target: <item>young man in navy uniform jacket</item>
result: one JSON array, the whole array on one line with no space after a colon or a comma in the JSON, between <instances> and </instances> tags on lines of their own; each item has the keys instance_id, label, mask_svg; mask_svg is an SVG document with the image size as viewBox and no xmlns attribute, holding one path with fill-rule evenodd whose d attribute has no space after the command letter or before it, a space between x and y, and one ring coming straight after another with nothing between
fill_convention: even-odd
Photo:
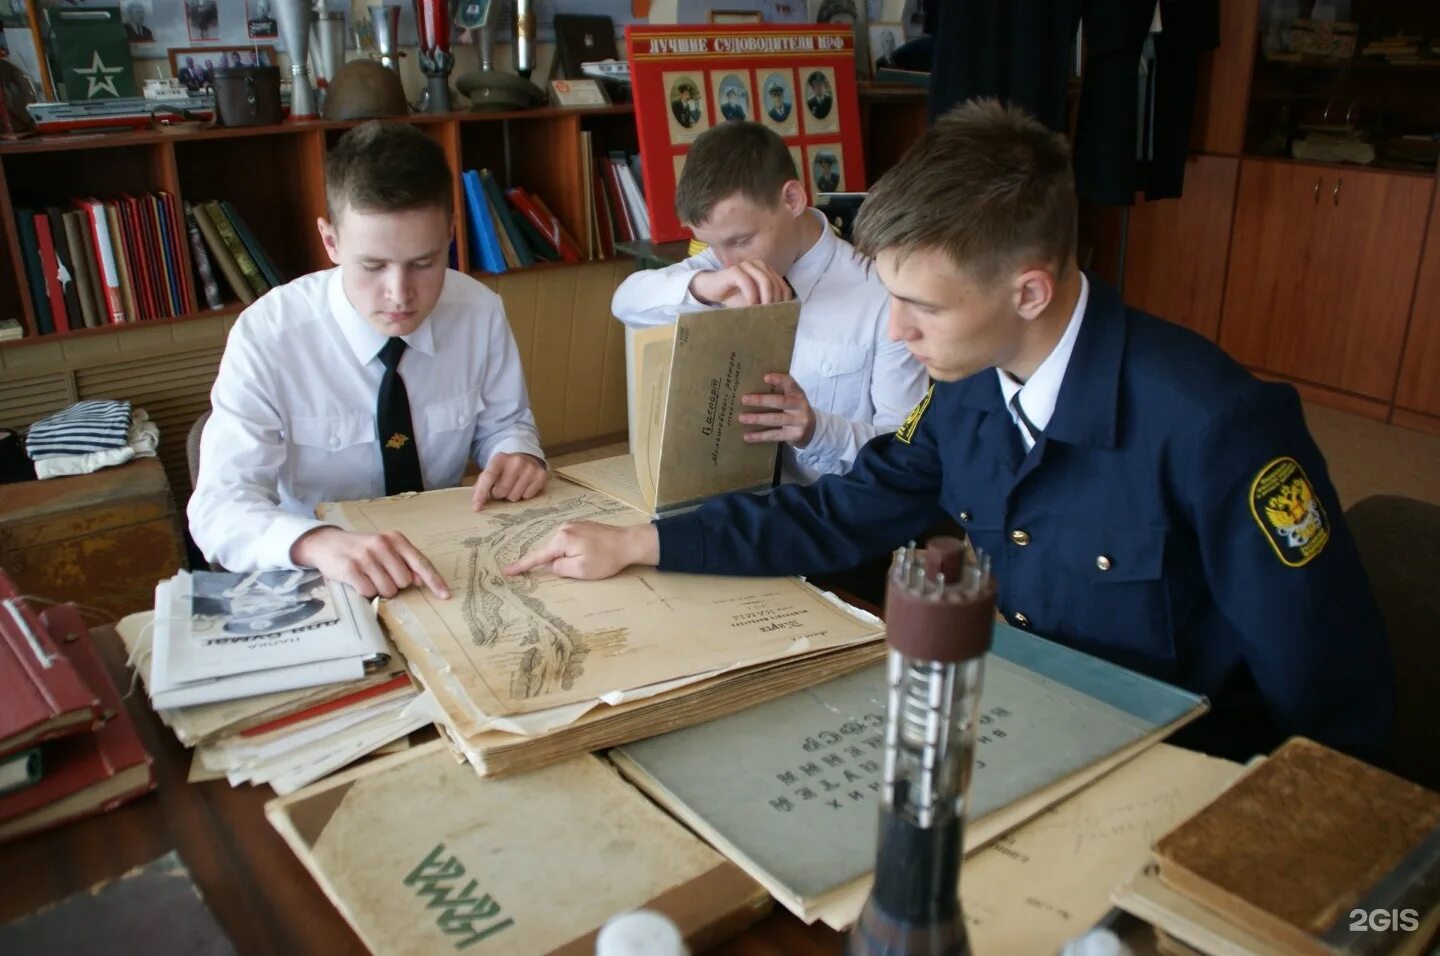
<instances>
[{"instance_id":1,"label":"young man in navy uniform jacket","mask_svg":"<svg viewBox=\"0 0 1440 956\"><path fill-rule=\"evenodd\" d=\"M1085 277L1075 263L1076 202L1067 145L1035 120L991 102L972 102L941 118L872 190L856 222L857 245L872 255L892 298L890 330L926 366L936 384L898 432L870 441L849 473L759 496L725 495L688 514L633 528L574 523L506 572L539 568L580 579L606 577L633 563L686 572L759 575L828 573L855 566L922 534L946 511L991 558L999 584L998 609L1014 625L1211 697L1212 711L1177 740L1235 758L1270 749L1288 734L1303 734L1365 758L1380 755L1389 732L1394 693L1387 639L1322 456L1309 435L1293 388L1258 381L1209 342L1186 330L1124 307L1115 292Z\"/></svg>"}]
</instances>

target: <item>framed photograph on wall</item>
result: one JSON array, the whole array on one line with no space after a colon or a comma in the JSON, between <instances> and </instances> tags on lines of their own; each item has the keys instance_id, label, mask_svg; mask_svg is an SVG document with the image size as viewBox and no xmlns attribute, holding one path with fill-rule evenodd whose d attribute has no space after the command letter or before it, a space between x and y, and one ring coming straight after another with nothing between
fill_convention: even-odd
<instances>
[{"instance_id":1,"label":"framed photograph on wall","mask_svg":"<svg viewBox=\"0 0 1440 956\"><path fill-rule=\"evenodd\" d=\"M900 22L875 22L868 25L870 67L870 76L874 78L879 62L893 54L896 49L906 41L904 24ZM886 65L893 65L887 60Z\"/></svg>"},{"instance_id":2,"label":"framed photograph on wall","mask_svg":"<svg viewBox=\"0 0 1440 956\"><path fill-rule=\"evenodd\" d=\"M176 48L168 49L168 58L171 72L189 91L204 90L212 84L214 69L250 66L276 66L275 48L270 45L252 45L248 46L219 46Z\"/></svg>"},{"instance_id":3,"label":"framed photograph on wall","mask_svg":"<svg viewBox=\"0 0 1440 956\"><path fill-rule=\"evenodd\" d=\"M34 98L38 101L54 101L56 97L54 84L44 52L37 0L0 0L0 27L3 31L7 49L6 58L23 72L33 88Z\"/></svg>"}]
</instances>

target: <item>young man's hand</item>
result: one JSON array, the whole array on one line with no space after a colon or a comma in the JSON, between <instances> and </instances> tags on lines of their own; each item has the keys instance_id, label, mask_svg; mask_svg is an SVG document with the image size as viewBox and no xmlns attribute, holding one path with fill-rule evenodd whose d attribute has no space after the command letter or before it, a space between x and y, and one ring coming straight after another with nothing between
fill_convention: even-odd
<instances>
[{"instance_id":1,"label":"young man's hand","mask_svg":"<svg viewBox=\"0 0 1440 956\"><path fill-rule=\"evenodd\" d=\"M449 599L448 584L431 563L403 534L395 531L380 533L349 532L332 526L325 526L308 531L292 545L290 558L297 566L317 568L325 577L348 583L367 599L377 595L389 598L413 584L423 584L442 600Z\"/></svg>"},{"instance_id":2,"label":"young man's hand","mask_svg":"<svg viewBox=\"0 0 1440 956\"><path fill-rule=\"evenodd\" d=\"M507 500L513 502L530 499L543 490L548 474L544 464L532 455L521 453L496 453L478 477L474 486L472 497L472 509L478 513L489 500Z\"/></svg>"},{"instance_id":3,"label":"young man's hand","mask_svg":"<svg viewBox=\"0 0 1440 956\"><path fill-rule=\"evenodd\" d=\"M721 270L697 272L691 280L689 288L692 295L704 304L731 307L748 306L786 301L795 296L785 278L761 261L752 259Z\"/></svg>"},{"instance_id":4,"label":"young man's hand","mask_svg":"<svg viewBox=\"0 0 1440 956\"><path fill-rule=\"evenodd\" d=\"M790 375L782 373L769 373L764 376L767 384L780 387L781 392L748 394L741 397L742 404L749 407L766 409L766 411L738 414L738 421L743 424L769 426L767 430L747 432L744 437L747 442L787 442L798 448L805 448L815 435L816 415L803 389Z\"/></svg>"},{"instance_id":5,"label":"young man's hand","mask_svg":"<svg viewBox=\"0 0 1440 956\"><path fill-rule=\"evenodd\" d=\"M592 522L572 522L562 525L549 542L503 569L505 575L514 576L548 565L549 572L562 577L595 580L611 577L632 565L655 566L660 558L658 532L652 524L619 527Z\"/></svg>"}]
</instances>

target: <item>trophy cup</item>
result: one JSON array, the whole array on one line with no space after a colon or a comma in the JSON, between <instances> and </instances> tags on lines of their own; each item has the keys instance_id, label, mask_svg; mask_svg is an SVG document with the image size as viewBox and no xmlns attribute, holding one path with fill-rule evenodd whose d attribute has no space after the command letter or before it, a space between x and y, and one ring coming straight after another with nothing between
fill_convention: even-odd
<instances>
[{"instance_id":1,"label":"trophy cup","mask_svg":"<svg viewBox=\"0 0 1440 956\"><path fill-rule=\"evenodd\" d=\"M415 0L415 6L420 65L427 79L422 111L432 113L446 113L450 111L449 78L455 60L450 48L451 25L445 0Z\"/></svg>"},{"instance_id":2,"label":"trophy cup","mask_svg":"<svg viewBox=\"0 0 1440 956\"><path fill-rule=\"evenodd\" d=\"M376 44L381 65L398 73L399 69L399 57L404 54L398 50L399 21L401 8L398 4L386 4L382 5L369 5L368 10L372 23Z\"/></svg>"},{"instance_id":3,"label":"trophy cup","mask_svg":"<svg viewBox=\"0 0 1440 956\"><path fill-rule=\"evenodd\" d=\"M310 82L308 59L311 19L313 15L310 0L275 0L274 7L280 36L290 56L292 83L290 120L314 119L319 115L316 93Z\"/></svg>"},{"instance_id":4,"label":"trophy cup","mask_svg":"<svg viewBox=\"0 0 1440 956\"><path fill-rule=\"evenodd\" d=\"M335 12L317 12L311 26L311 51L316 79L315 84L320 96L326 95L330 82L344 63L345 25L344 13Z\"/></svg>"}]
</instances>

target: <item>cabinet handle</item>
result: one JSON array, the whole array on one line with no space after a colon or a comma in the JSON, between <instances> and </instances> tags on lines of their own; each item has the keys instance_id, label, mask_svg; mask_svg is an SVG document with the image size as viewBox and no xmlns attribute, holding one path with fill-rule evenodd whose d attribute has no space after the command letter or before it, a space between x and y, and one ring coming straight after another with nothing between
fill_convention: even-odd
<instances>
[{"instance_id":1,"label":"cabinet handle","mask_svg":"<svg viewBox=\"0 0 1440 956\"><path fill-rule=\"evenodd\" d=\"M1335 186L1332 192L1332 197L1334 206L1338 207L1340 191L1343 184L1343 177L1339 177Z\"/></svg>"},{"instance_id":2,"label":"cabinet handle","mask_svg":"<svg viewBox=\"0 0 1440 956\"><path fill-rule=\"evenodd\" d=\"M1314 202L1318 205L1322 182L1322 178L1318 177L1317 178L1314 188Z\"/></svg>"}]
</instances>

